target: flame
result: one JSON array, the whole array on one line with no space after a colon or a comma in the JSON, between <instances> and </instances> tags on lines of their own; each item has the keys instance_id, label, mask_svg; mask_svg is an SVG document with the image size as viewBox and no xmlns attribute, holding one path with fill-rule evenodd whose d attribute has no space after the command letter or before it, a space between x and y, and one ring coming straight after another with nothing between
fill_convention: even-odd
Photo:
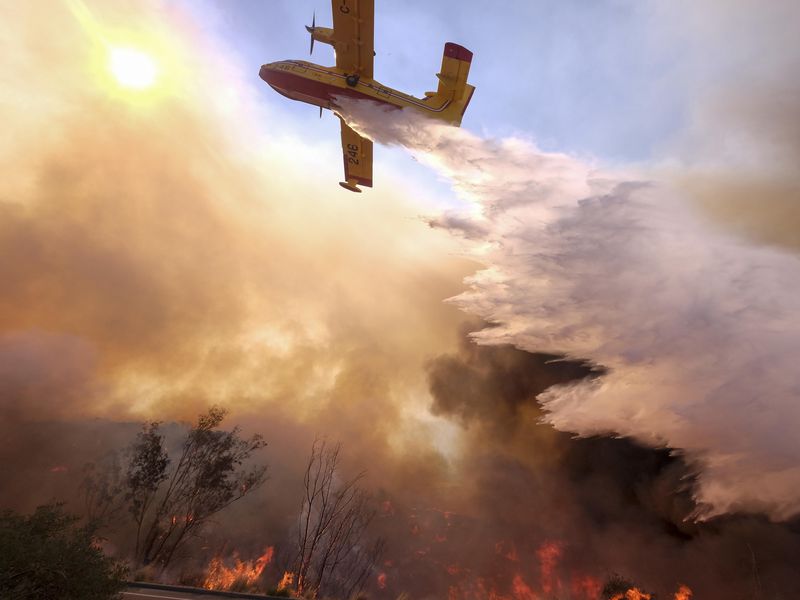
<instances>
[{"instance_id":1,"label":"flame","mask_svg":"<svg viewBox=\"0 0 800 600\"><path fill-rule=\"evenodd\" d=\"M381 572L378 576L377 578L377 582L378 588L382 590L386 588L387 580L387 576L385 572Z\"/></svg>"},{"instance_id":2,"label":"flame","mask_svg":"<svg viewBox=\"0 0 800 600\"><path fill-rule=\"evenodd\" d=\"M520 575L515 575L512 584L513 598L516 600L538 600L538 596L533 591L527 584Z\"/></svg>"},{"instance_id":3,"label":"flame","mask_svg":"<svg viewBox=\"0 0 800 600\"><path fill-rule=\"evenodd\" d=\"M495 545L495 553L499 555L503 556L510 561L518 563L519 559L516 548L513 542L498 541Z\"/></svg>"},{"instance_id":4,"label":"flame","mask_svg":"<svg viewBox=\"0 0 800 600\"><path fill-rule=\"evenodd\" d=\"M384 515L393 516L395 512L394 506L390 500L386 500L381 503L381 511Z\"/></svg>"},{"instance_id":5,"label":"flame","mask_svg":"<svg viewBox=\"0 0 800 600\"><path fill-rule=\"evenodd\" d=\"M231 569L226 565L222 557L216 556L210 560L202 587L211 590L230 590L236 585L245 588L250 588L256 584L264 569L272 560L274 553L274 547L267 547L262 555L254 561L241 561L238 555L234 553L234 565Z\"/></svg>"},{"instance_id":6,"label":"flame","mask_svg":"<svg viewBox=\"0 0 800 600\"><path fill-rule=\"evenodd\" d=\"M602 589L602 585L600 581L590 576L574 577L570 585L572 594L574 598L582 598L586 600L599 600Z\"/></svg>"},{"instance_id":7,"label":"flame","mask_svg":"<svg viewBox=\"0 0 800 600\"><path fill-rule=\"evenodd\" d=\"M633 588L622 594L617 594L610 599L612 600L651 600L651 595L643 592L637 588ZM681 585L678 591L674 595L674 600L691 600L693 593L689 586Z\"/></svg>"},{"instance_id":8,"label":"flame","mask_svg":"<svg viewBox=\"0 0 800 600\"><path fill-rule=\"evenodd\" d=\"M537 551L537 556L540 562L541 582L542 591L546 594L550 594L553 590L554 584L554 572L562 553L562 546L557 542L544 542Z\"/></svg>"},{"instance_id":9,"label":"flame","mask_svg":"<svg viewBox=\"0 0 800 600\"><path fill-rule=\"evenodd\" d=\"M172 515L171 519L171 523L174 527L178 522L179 520L188 525L194 520L194 515L191 513L189 513L184 516L180 517L177 515Z\"/></svg>"},{"instance_id":10,"label":"flame","mask_svg":"<svg viewBox=\"0 0 800 600\"><path fill-rule=\"evenodd\" d=\"M678 592L676 592L674 596L674 600L690 600L693 593L691 589L687 586L681 585Z\"/></svg>"},{"instance_id":11,"label":"flame","mask_svg":"<svg viewBox=\"0 0 800 600\"><path fill-rule=\"evenodd\" d=\"M505 575L497 575L490 577L481 577L474 571L457 563L437 562L434 557L436 552L430 548L416 550L416 557L424 557L435 562L453 579L448 588L447 600L554 600L558 598L569 598L573 600L600 600L603 585L600 579L585 573L573 572L566 576L562 571L561 562L567 549L564 543L559 541L546 541L538 546L534 554L532 565L530 553L516 549L514 541L501 539L490 546L497 557L504 559L497 563L501 569L514 568ZM613 600L651 600L647 594L620 595ZM533 567L533 573L526 571L527 567ZM674 600L692 600L683 597Z\"/></svg>"},{"instance_id":12,"label":"flame","mask_svg":"<svg viewBox=\"0 0 800 600\"><path fill-rule=\"evenodd\" d=\"M292 587L294 582L294 573L287 571L285 571L277 589L280 590L288 589Z\"/></svg>"},{"instance_id":13,"label":"flame","mask_svg":"<svg viewBox=\"0 0 800 600\"><path fill-rule=\"evenodd\" d=\"M651 595L640 591L638 588L633 588L628 590L623 594L618 594L612 597L611 600L651 600Z\"/></svg>"}]
</instances>

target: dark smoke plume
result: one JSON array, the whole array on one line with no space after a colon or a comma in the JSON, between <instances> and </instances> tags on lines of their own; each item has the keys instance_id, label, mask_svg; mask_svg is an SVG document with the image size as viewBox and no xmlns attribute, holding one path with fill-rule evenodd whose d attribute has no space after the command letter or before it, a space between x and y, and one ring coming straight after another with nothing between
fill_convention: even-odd
<instances>
[{"instance_id":1,"label":"dark smoke plume","mask_svg":"<svg viewBox=\"0 0 800 600\"><path fill-rule=\"evenodd\" d=\"M515 573L523 572L528 580L543 583L538 552L549 542L562 550L557 571L564 586L571 573L585 573L601 579L622 572L661 597L671 597L681 583L689 585L700 599L748 598L756 585L763 597L788 598L800 593L800 577L791 569L796 551L800 551L800 523L775 524L760 516L739 514L694 523L688 518L698 509L693 498L694 472L680 456L666 449L654 450L629 440L601 437L575 438L542 422L543 412L535 397L550 385L597 374L577 363L553 362L553 356L530 354L508 346L477 347L466 338L458 354L440 356L429 365L430 387L434 397L434 409L453 418L465 428L465 451L458 461L460 502L469 507L471 536L469 545L454 544L469 571L490 579L505 571L507 583ZM506 558L514 548L513 559L498 560L491 547L496 544Z\"/></svg>"}]
</instances>

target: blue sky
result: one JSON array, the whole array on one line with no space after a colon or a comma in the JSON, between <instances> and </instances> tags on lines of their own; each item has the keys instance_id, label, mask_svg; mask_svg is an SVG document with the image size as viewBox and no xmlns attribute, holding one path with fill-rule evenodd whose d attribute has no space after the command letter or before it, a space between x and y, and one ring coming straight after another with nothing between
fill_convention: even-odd
<instances>
[{"instance_id":1,"label":"blue sky","mask_svg":"<svg viewBox=\"0 0 800 600\"><path fill-rule=\"evenodd\" d=\"M543 148L594 157L606 163L640 162L652 158L662 144L681 128L686 117L686 101L678 81L682 67L680 50L661 42L662 29L655 4L622 0L509 1L494 3L445 0L434 3L423 0L392 1L376 0L376 78L383 83L418 95L434 87L444 41L458 41L476 53L470 80L479 88L462 126L479 133L531 136ZM207 0L203 3L187 2L186 7L206 26L225 41L246 70L250 64L256 81L259 64L287 58L308 59L309 38L303 27L316 10L318 24L331 24L329 0ZM300 127L304 135L336 129L335 119L322 124L314 120L314 108L290 102L264 87L261 101L287 114L293 127ZM332 50L318 44L312 61L332 64Z\"/></svg>"}]
</instances>

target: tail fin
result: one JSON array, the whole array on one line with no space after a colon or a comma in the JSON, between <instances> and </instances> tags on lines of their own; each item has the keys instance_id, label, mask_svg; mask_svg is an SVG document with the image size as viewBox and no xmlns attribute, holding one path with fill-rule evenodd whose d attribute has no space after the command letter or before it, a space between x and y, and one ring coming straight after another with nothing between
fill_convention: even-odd
<instances>
[{"instance_id":1,"label":"tail fin","mask_svg":"<svg viewBox=\"0 0 800 600\"><path fill-rule=\"evenodd\" d=\"M436 93L430 95L434 102L438 101L443 104L449 102L448 106L441 114L441 118L455 125L460 125L463 115L476 88L466 82L468 77L473 56L472 52L460 45L449 42L445 44L441 71L437 74L439 85Z\"/></svg>"}]
</instances>

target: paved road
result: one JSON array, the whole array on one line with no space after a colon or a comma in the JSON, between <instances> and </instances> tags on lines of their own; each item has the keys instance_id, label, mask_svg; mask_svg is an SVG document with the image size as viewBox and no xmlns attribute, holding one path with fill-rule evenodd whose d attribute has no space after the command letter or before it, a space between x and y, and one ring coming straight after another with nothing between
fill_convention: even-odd
<instances>
[{"instance_id":1,"label":"paved road","mask_svg":"<svg viewBox=\"0 0 800 600\"><path fill-rule=\"evenodd\" d=\"M269 596L263 596L244 594L213 592L202 590L195 590L188 588L178 588L170 586L162 586L169 589L156 589L160 586L154 586L150 585L141 587L136 584L130 584L122 594L122 600L152 600L156 599L167 600L217 600L226 598L233 599L237 598L241 599L252 598L259 600L269 600ZM286 600L277 598L273 600Z\"/></svg>"},{"instance_id":2,"label":"paved road","mask_svg":"<svg viewBox=\"0 0 800 600\"><path fill-rule=\"evenodd\" d=\"M185 600L189 599L206 600L211 600L215 597L204 594L195 594L171 591L165 591L149 589L129 588L121 594L124 600L150 600L154 599L171 600Z\"/></svg>"}]
</instances>

